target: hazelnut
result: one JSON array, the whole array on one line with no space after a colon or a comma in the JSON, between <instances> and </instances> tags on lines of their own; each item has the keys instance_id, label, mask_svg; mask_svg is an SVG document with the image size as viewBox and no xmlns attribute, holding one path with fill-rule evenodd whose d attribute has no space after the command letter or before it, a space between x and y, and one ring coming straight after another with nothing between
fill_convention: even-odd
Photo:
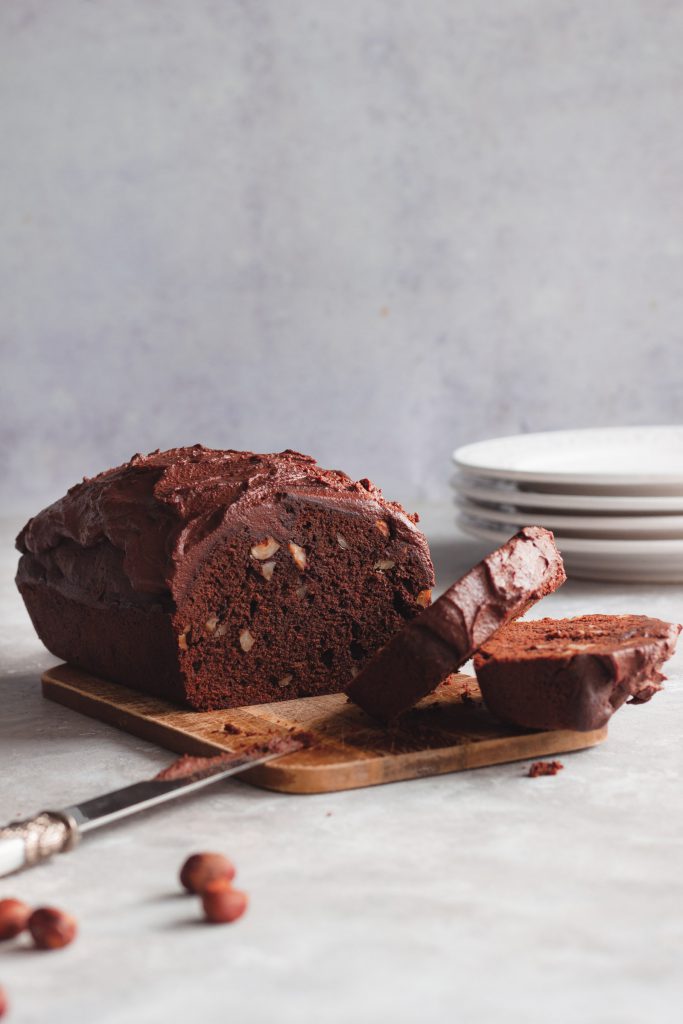
<instances>
[{"instance_id":1,"label":"hazelnut","mask_svg":"<svg viewBox=\"0 0 683 1024\"><path fill-rule=\"evenodd\" d=\"M267 561L262 563L260 567L262 575L266 580L270 580L272 578L276 565L276 561Z\"/></svg>"},{"instance_id":2,"label":"hazelnut","mask_svg":"<svg viewBox=\"0 0 683 1024\"><path fill-rule=\"evenodd\" d=\"M29 907L21 901L11 898L0 900L0 941L11 939L23 932L27 926L31 912Z\"/></svg>"},{"instance_id":3,"label":"hazelnut","mask_svg":"<svg viewBox=\"0 0 683 1024\"><path fill-rule=\"evenodd\" d=\"M377 529L384 537L388 539L390 535L390 528L388 524L383 520L376 520L375 525Z\"/></svg>"},{"instance_id":4,"label":"hazelnut","mask_svg":"<svg viewBox=\"0 0 683 1024\"><path fill-rule=\"evenodd\" d=\"M190 625L186 625L178 637L178 646L180 650L187 651L188 649L187 635L190 631L191 627Z\"/></svg>"},{"instance_id":5,"label":"hazelnut","mask_svg":"<svg viewBox=\"0 0 683 1024\"><path fill-rule=\"evenodd\" d=\"M301 571L305 571L307 563L307 558L305 550L300 546L293 542L289 542L288 547L296 567Z\"/></svg>"},{"instance_id":6,"label":"hazelnut","mask_svg":"<svg viewBox=\"0 0 683 1024\"><path fill-rule=\"evenodd\" d=\"M196 894L201 894L204 890L208 883L221 879L229 883L235 877L235 868L228 858L219 853L201 852L190 856L184 863L180 872L180 880L185 889Z\"/></svg>"},{"instance_id":7,"label":"hazelnut","mask_svg":"<svg viewBox=\"0 0 683 1024\"><path fill-rule=\"evenodd\" d=\"M288 674L279 679L277 685L281 687L286 687L292 682L293 678L293 674Z\"/></svg>"},{"instance_id":8,"label":"hazelnut","mask_svg":"<svg viewBox=\"0 0 683 1024\"><path fill-rule=\"evenodd\" d=\"M423 608L427 608L431 603L431 597L432 593L431 589L425 589L418 594L415 600L417 604Z\"/></svg>"},{"instance_id":9,"label":"hazelnut","mask_svg":"<svg viewBox=\"0 0 683 1024\"><path fill-rule=\"evenodd\" d=\"M227 634L228 627L226 623L219 623L215 630L215 636L223 636Z\"/></svg>"},{"instance_id":10,"label":"hazelnut","mask_svg":"<svg viewBox=\"0 0 683 1024\"><path fill-rule=\"evenodd\" d=\"M242 649L245 653L250 651L254 645L255 639L247 628L240 633L239 642Z\"/></svg>"},{"instance_id":11,"label":"hazelnut","mask_svg":"<svg viewBox=\"0 0 683 1024\"><path fill-rule=\"evenodd\" d=\"M232 888L226 879L217 879L206 886L202 894L202 901L205 917L210 923L230 923L236 920L244 914L247 908L248 900L247 894L242 891Z\"/></svg>"},{"instance_id":12,"label":"hazelnut","mask_svg":"<svg viewBox=\"0 0 683 1024\"><path fill-rule=\"evenodd\" d=\"M349 546L347 541L341 534L337 533L336 538L337 542L339 546L342 550L347 550Z\"/></svg>"},{"instance_id":13,"label":"hazelnut","mask_svg":"<svg viewBox=\"0 0 683 1024\"><path fill-rule=\"evenodd\" d=\"M374 563L373 569L380 571L386 571L391 569L396 565L395 561L388 559L381 559Z\"/></svg>"},{"instance_id":14,"label":"hazelnut","mask_svg":"<svg viewBox=\"0 0 683 1024\"><path fill-rule=\"evenodd\" d=\"M40 949L58 949L70 944L77 935L77 923L73 917L54 907L42 907L33 911L28 920L28 927L36 947Z\"/></svg>"},{"instance_id":15,"label":"hazelnut","mask_svg":"<svg viewBox=\"0 0 683 1024\"><path fill-rule=\"evenodd\" d=\"M279 550L280 544L272 537L266 537L264 540L251 547L251 553L252 557L258 560L267 560Z\"/></svg>"},{"instance_id":16,"label":"hazelnut","mask_svg":"<svg viewBox=\"0 0 683 1024\"><path fill-rule=\"evenodd\" d=\"M216 615L211 615L206 621L205 626L205 630L209 633L214 633L218 624L218 619Z\"/></svg>"}]
</instances>

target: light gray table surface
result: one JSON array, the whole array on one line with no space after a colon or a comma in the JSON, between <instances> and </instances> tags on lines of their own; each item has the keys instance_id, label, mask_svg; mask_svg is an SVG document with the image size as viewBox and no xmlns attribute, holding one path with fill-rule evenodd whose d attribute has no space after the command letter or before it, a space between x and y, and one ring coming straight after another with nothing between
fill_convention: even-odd
<instances>
[{"instance_id":1,"label":"light gray table surface","mask_svg":"<svg viewBox=\"0 0 683 1024\"><path fill-rule=\"evenodd\" d=\"M554 777L529 780L521 763L343 793L301 797L273 794L234 782L92 837L76 851L36 870L0 881L0 895L62 906L77 915L81 932L73 946L55 953L32 953L21 940L0 949L0 978L13 1000L10 1019L18 1024L200 1021L245 1024L327 1022L590 1022L613 1024L679 1021L683 1000L683 800L683 719L682 654L670 662L667 689L646 706L624 708L614 717L607 742L597 748L561 757L566 769ZM72 802L144 778L171 760L168 752L42 699L37 679L55 661L39 643L13 586L15 522L5 522L0 537L1 751L0 817L3 821ZM178 894L177 869L188 852L205 848L226 851L252 901L247 915L231 928L202 925L195 900ZM683 588L569 583L532 613L558 616L593 611L647 613L678 621L683 615ZM427 508L423 517L442 588L483 551L456 533L447 508Z\"/></svg>"}]
</instances>

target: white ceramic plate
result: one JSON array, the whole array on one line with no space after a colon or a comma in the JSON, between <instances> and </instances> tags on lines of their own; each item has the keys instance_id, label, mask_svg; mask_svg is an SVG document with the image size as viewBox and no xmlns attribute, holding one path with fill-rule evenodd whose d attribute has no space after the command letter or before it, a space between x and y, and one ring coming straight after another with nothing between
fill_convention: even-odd
<instances>
[{"instance_id":1,"label":"white ceramic plate","mask_svg":"<svg viewBox=\"0 0 683 1024\"><path fill-rule=\"evenodd\" d=\"M606 492L683 493L683 426L663 426L659 427L622 427L529 434L493 439L457 449L452 456L461 472L481 477L543 484L543 489L589 488L595 493Z\"/></svg>"},{"instance_id":2,"label":"white ceramic plate","mask_svg":"<svg viewBox=\"0 0 683 1024\"><path fill-rule=\"evenodd\" d=\"M643 540L633 541L580 538L558 538L558 542L569 577L619 582L655 582L670 583L683 582L683 540ZM512 535L509 529L460 515L457 520L459 526L467 534L495 546L502 544Z\"/></svg>"},{"instance_id":3,"label":"white ceramic plate","mask_svg":"<svg viewBox=\"0 0 683 1024\"><path fill-rule=\"evenodd\" d=\"M533 523L554 531L559 535L568 536L576 535L588 537L609 537L633 540L638 539L683 539L683 515L625 516L615 516L563 515L544 511L532 514ZM467 516L506 526L513 533L530 520L528 511L482 505L466 498L456 498L456 506Z\"/></svg>"},{"instance_id":4,"label":"white ceramic plate","mask_svg":"<svg viewBox=\"0 0 683 1024\"><path fill-rule=\"evenodd\" d=\"M683 513L683 495L661 495L657 496L639 495L592 494L588 493L575 494L553 493L536 490L520 489L519 485L455 474L451 483L456 492L481 504L506 505L518 508L549 509L568 513L575 512L610 512L627 514L640 513Z\"/></svg>"}]
</instances>

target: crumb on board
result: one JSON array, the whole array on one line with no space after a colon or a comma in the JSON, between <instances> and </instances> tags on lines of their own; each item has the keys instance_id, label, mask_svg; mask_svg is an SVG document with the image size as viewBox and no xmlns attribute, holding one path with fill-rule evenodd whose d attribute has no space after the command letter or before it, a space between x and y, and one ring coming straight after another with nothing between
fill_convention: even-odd
<instances>
[{"instance_id":1,"label":"crumb on board","mask_svg":"<svg viewBox=\"0 0 683 1024\"><path fill-rule=\"evenodd\" d=\"M560 761L555 760L551 761L539 761L532 763L526 775L531 778L543 776L550 776L555 775L565 767Z\"/></svg>"},{"instance_id":2,"label":"crumb on board","mask_svg":"<svg viewBox=\"0 0 683 1024\"><path fill-rule=\"evenodd\" d=\"M230 722L226 722L223 727L223 731L231 735L237 735L241 734L241 729L237 726Z\"/></svg>"}]
</instances>

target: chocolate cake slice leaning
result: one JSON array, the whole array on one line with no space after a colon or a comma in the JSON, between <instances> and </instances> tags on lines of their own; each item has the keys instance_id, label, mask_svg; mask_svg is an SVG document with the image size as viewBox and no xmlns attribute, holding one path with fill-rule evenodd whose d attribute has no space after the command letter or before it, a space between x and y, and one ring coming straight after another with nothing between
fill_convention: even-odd
<instances>
[{"instance_id":1,"label":"chocolate cake slice leaning","mask_svg":"<svg viewBox=\"0 0 683 1024\"><path fill-rule=\"evenodd\" d=\"M384 721L390 721L414 705L469 659L477 649L503 625L522 614L532 604L559 587L566 579L561 556L555 545L552 533L540 527L526 527L477 565L451 587L430 607L413 619L370 660L347 689L348 696L372 716Z\"/></svg>"},{"instance_id":2,"label":"chocolate cake slice leaning","mask_svg":"<svg viewBox=\"0 0 683 1024\"><path fill-rule=\"evenodd\" d=\"M535 729L568 729L586 731L601 728L624 702L642 703L648 700L661 688L663 663L673 655L681 626L640 615L603 615L597 614L561 620L545 619L513 623L502 629L480 649L474 660L477 677L486 706L498 717L519 726Z\"/></svg>"},{"instance_id":3,"label":"chocolate cake slice leaning","mask_svg":"<svg viewBox=\"0 0 683 1024\"><path fill-rule=\"evenodd\" d=\"M356 483L342 472L322 470L312 458L290 451L268 455L194 447L134 456L129 463L85 481L29 522L16 540L22 556L16 580L40 638L55 655L94 674L202 709L237 706L340 691L376 649L429 603L434 575L426 539L400 505L387 501L368 479Z\"/></svg>"}]
</instances>

